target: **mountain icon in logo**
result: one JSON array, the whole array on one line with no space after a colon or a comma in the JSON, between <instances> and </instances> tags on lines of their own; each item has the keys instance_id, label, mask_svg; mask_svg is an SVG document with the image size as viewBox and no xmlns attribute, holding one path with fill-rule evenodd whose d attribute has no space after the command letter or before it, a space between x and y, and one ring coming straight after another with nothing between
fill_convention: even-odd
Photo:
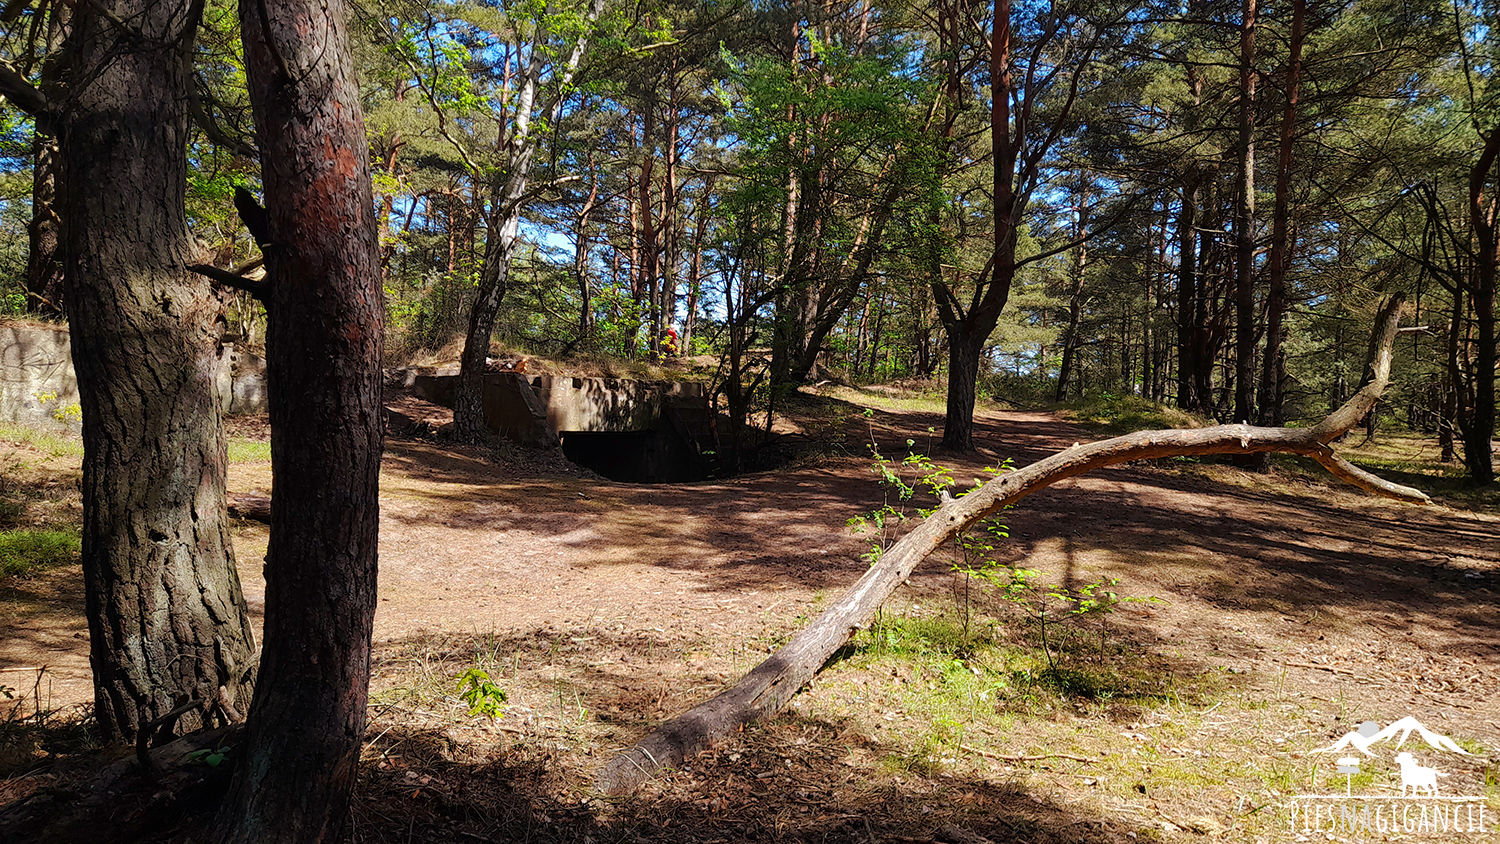
<instances>
[{"instance_id":1,"label":"mountain icon in logo","mask_svg":"<svg viewBox=\"0 0 1500 844\"><path fill-rule=\"evenodd\" d=\"M1407 716L1381 730L1378 722L1368 721L1361 724L1357 730L1346 734L1330 746L1310 751L1314 753L1337 752L1352 747L1368 756L1376 756L1368 749L1372 745L1395 739L1395 747L1399 749L1414 731L1432 748L1471 756L1449 737L1430 731L1412 716Z\"/></svg>"}]
</instances>

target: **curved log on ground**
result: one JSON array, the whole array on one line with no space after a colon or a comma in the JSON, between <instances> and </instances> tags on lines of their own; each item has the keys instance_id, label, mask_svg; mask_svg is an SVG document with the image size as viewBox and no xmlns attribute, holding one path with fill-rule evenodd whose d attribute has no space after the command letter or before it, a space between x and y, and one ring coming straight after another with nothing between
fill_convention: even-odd
<instances>
[{"instance_id":1,"label":"curved log on ground","mask_svg":"<svg viewBox=\"0 0 1500 844\"><path fill-rule=\"evenodd\" d=\"M243 494L231 493L226 496L229 515L236 518L258 521L269 525L271 521L271 496L256 492Z\"/></svg>"},{"instance_id":2,"label":"curved log on ground","mask_svg":"<svg viewBox=\"0 0 1500 844\"><path fill-rule=\"evenodd\" d=\"M846 593L784 646L731 687L702 704L666 722L633 747L612 758L602 769L596 785L607 794L622 794L634 788L663 768L672 767L745 725L773 717L868 620L923 559L983 519L1037 491L1065 479L1107 466L1152 458L1272 452L1306 455L1315 459L1340 479L1377 494L1413 503L1429 503L1428 497L1418 490L1385 481L1337 457L1329 444L1353 428L1376 404L1387 386L1403 298L1398 295L1384 305L1377 318L1364 385L1352 398L1313 428L1268 428L1237 424L1187 430L1146 431L1073 447L988 482L964 496L947 501L887 551Z\"/></svg>"}]
</instances>

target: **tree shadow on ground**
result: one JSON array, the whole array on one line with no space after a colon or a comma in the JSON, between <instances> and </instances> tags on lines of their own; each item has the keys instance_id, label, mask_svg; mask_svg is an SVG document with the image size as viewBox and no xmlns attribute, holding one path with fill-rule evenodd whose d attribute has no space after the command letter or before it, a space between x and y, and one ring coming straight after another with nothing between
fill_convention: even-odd
<instances>
[{"instance_id":1,"label":"tree shadow on ground","mask_svg":"<svg viewBox=\"0 0 1500 844\"><path fill-rule=\"evenodd\" d=\"M1456 629L1481 652L1500 643L1489 616L1500 581L1491 549L1500 547L1500 522L1474 513L1390 504L1359 493L1319 487L1293 475L1273 478L1287 489L1267 491L1150 464L1107 468L1037 493L1003 515L1013 540L999 552L1013 562L1040 554L1057 541L1109 556L1139 579L1172 585L1172 569L1198 569L1184 590L1229 609L1274 613L1317 604L1384 616L1396 626L1422 622ZM528 542L570 552L574 568L605 570L625 562L703 577L697 588L706 597L791 585L818 590L849 585L866 567L859 558L878 538L850 534L845 521L871 511L887 498L866 461L843 457L791 472L765 473L720 482L646 487L564 479L538 487L522 484L476 486L460 483L431 492L433 506L416 509L388 508L389 518L409 528L438 521L445 526L502 533L524 557ZM992 413L980 418L983 437L1028 461L1087 438L1077 426L1061 425L1034 413ZM918 429L936 414L880 412L876 421L894 432ZM940 457L962 482L992 459ZM947 562L932 559L919 577L947 571ZM414 451L402 459L420 462L425 454Z\"/></svg>"},{"instance_id":2,"label":"tree shadow on ground","mask_svg":"<svg viewBox=\"0 0 1500 844\"><path fill-rule=\"evenodd\" d=\"M576 842L842 842L933 841L939 828L949 824L997 842L1079 842L1125 842L1134 824L1088 814L1038 796L1003 777L976 778L937 774L873 775L867 766L895 750L848 733L837 724L790 715L748 730L625 798L590 795L586 780L604 755L563 759L543 741L526 735L499 746L457 748L443 731L418 728L387 730L368 746L349 836L357 844L382 844L411 841Z\"/></svg>"},{"instance_id":3,"label":"tree shadow on ground","mask_svg":"<svg viewBox=\"0 0 1500 844\"><path fill-rule=\"evenodd\" d=\"M1500 522L1456 511L1389 504L1339 492L1330 503L1327 489L1311 495L1241 489L1197 478L1172 475L1146 468L1103 473L1076 481L1077 488L1047 490L1032 497L1020 508L1006 514L1016 544L1006 550L1017 561L1037 554L1050 542L1063 538L1078 552L1123 561L1116 571L1128 570L1139 579L1163 582L1226 610L1289 613L1318 607L1349 611L1389 629L1403 631L1419 625L1444 630L1463 653L1500 655L1500 632L1495 623L1500 587ZM1087 499L1088 510L1081 510L1068 499ZM1179 579L1176 572L1197 570Z\"/></svg>"}]
</instances>

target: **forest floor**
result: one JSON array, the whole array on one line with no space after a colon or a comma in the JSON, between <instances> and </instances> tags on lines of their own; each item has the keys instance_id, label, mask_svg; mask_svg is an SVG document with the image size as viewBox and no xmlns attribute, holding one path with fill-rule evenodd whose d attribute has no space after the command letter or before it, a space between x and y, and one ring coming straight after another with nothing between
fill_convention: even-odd
<instances>
[{"instance_id":1,"label":"forest floor","mask_svg":"<svg viewBox=\"0 0 1500 844\"><path fill-rule=\"evenodd\" d=\"M846 525L889 499L872 469L869 442L890 458L929 451L942 411L928 398L842 387L802 401L790 422L822 446L781 470L703 483L647 486L606 482L551 462L418 440L389 440L382 476L381 577L369 727L351 841L917 842L952 839L951 826L999 842L1407 840L1500 841L1500 516L1492 501L1457 498L1418 508L1376 499L1287 460L1260 474L1190 459L1117 467L1060 483L1003 514L1009 533L990 558L1036 571L1034 585L1101 586L1133 599L1109 613L1074 615L1039 587L1010 595L954 572L952 556L930 558L862 634L774 722L746 731L624 798L607 798L590 787L597 768L659 723L733 683L860 575L875 537ZM24 772L58 748L90 696L80 573L72 566L0 581L0 680L17 698L1 702L0 769ZM1336 773L1338 753L1314 753L1370 720L1384 727L1410 715L1471 754L1438 751L1414 735L1402 749L1445 774L1441 794L1480 796L1487 831L1309 831L1300 812L1347 792L1390 805L1401 788L1393 743L1373 745L1358 775ZM1008 458L1020 466L1097 434L1052 413L985 409L977 416L979 455L930 454L964 484ZM79 456L16 441L0 447L10 483L55 489L76 484ZM263 611L264 525L236 522L236 554L252 612ZM502 718L471 714L456 685L469 668L484 669L507 696ZM242 446L229 474L232 492L270 489L269 452ZM49 773L0 779L0 804L47 785ZM1370 449L1374 465L1402 467L1377 450L1429 447L1410 438ZM39 496L55 511L77 510L76 493ZM251 445L266 434L252 419L233 432ZM1421 485L1423 473L1385 475Z\"/></svg>"}]
</instances>

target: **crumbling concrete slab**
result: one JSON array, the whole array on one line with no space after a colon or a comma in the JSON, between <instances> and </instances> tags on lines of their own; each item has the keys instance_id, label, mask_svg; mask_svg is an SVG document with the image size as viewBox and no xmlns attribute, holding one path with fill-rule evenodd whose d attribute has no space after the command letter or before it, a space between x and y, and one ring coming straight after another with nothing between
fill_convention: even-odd
<instances>
[{"instance_id":1,"label":"crumbling concrete slab","mask_svg":"<svg viewBox=\"0 0 1500 844\"><path fill-rule=\"evenodd\" d=\"M652 431L660 427L663 404L674 407L703 405L706 396L703 383L673 382L662 384L625 379L538 375L504 372L486 374L484 402L486 418L492 428L519 442L529 442L541 435L537 429L544 429L554 437L569 433L622 433ZM418 397L451 408L458 383L457 367L435 367L406 370L392 375L391 381L409 385Z\"/></svg>"},{"instance_id":2,"label":"crumbling concrete slab","mask_svg":"<svg viewBox=\"0 0 1500 844\"><path fill-rule=\"evenodd\" d=\"M66 326L0 325L0 418L7 422L35 426L81 430L81 415L78 411L77 379L72 365L69 334Z\"/></svg>"},{"instance_id":3,"label":"crumbling concrete slab","mask_svg":"<svg viewBox=\"0 0 1500 844\"><path fill-rule=\"evenodd\" d=\"M76 374L72 362L68 327L21 323L0 324L0 420L26 425L81 430ZM223 411L230 415L265 413L267 397L264 360L254 355L236 351L231 343L220 347L214 378Z\"/></svg>"},{"instance_id":4,"label":"crumbling concrete slab","mask_svg":"<svg viewBox=\"0 0 1500 844\"><path fill-rule=\"evenodd\" d=\"M634 432L652 430L658 427L661 415L662 389L660 385L635 380L560 376L532 376L527 380L545 408L547 426L556 433L581 432Z\"/></svg>"}]
</instances>

